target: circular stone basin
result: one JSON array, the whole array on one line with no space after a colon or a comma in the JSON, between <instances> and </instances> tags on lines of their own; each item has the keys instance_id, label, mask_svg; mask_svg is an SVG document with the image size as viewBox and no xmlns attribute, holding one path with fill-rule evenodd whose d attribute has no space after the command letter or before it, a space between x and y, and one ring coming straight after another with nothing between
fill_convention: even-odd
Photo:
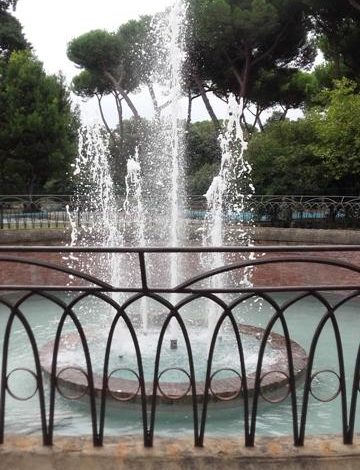
<instances>
[{"instance_id":1,"label":"circular stone basin","mask_svg":"<svg viewBox=\"0 0 360 470\"><path fill-rule=\"evenodd\" d=\"M285 338L277 333L271 333L268 338L261 374L260 389L261 397L270 402L281 402L288 396L289 388L288 365ZM56 386L59 392L68 399L79 399L88 393L88 379L85 367L79 367L76 356L82 349L79 335L75 333L69 333L61 337L57 369ZM179 357L177 364L185 364L185 367L173 366L164 367L160 358L160 364L156 397L160 402L171 403L181 400L182 403L191 401L193 392L190 383L190 373L184 368L188 367L188 359ZM219 365L213 360L211 375L209 401L227 401L243 397L243 382L239 372L239 367L231 367L231 357L238 355L237 349L224 352L227 357L228 364ZM107 399L118 402L137 401L141 399L141 395L138 372L136 367L118 366L110 363L107 384ZM307 368L307 356L305 351L296 341L291 341L291 346L295 375L299 379ZM51 365L54 341L50 341L43 346L40 352L41 363L44 374L51 377ZM242 341L247 337L251 340L257 342L262 339L264 332L262 328L243 324L238 325ZM101 397L103 386L103 377L101 368L94 366L93 378L96 397ZM247 376L247 387L249 397L254 393L256 362ZM196 395L199 402L204 398L205 381L196 381ZM145 391L147 400L151 400L154 394L152 381L145 381ZM194 362L199 361L197 351L193 350ZM146 372L146 358L142 350L143 365ZM156 350L157 343L152 342L152 348ZM271 360L266 359L270 350ZM191 341L192 349L196 345ZM205 358L203 366L207 367ZM92 338L88 337L89 345ZM245 368L249 371L248 363ZM246 362L246 349L244 353ZM65 349L65 357L62 356ZM116 377L117 374L124 377Z\"/></svg>"}]
</instances>

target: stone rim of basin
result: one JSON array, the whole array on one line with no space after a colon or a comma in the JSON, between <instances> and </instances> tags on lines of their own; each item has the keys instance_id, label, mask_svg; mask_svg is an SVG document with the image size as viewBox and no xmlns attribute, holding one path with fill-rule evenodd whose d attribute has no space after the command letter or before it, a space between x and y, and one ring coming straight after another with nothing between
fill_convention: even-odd
<instances>
[{"instance_id":1,"label":"stone rim of basin","mask_svg":"<svg viewBox=\"0 0 360 470\"><path fill-rule=\"evenodd\" d=\"M270 366L262 368L260 384L260 395L264 400L274 403L283 401L289 394L289 380L286 343L285 337L276 333L270 333L268 340L272 347L279 355L279 359ZM125 367L116 369L108 374L107 387L107 398L113 401L124 402L141 400L141 396L138 373ZM209 393L209 401L222 402L244 397L243 382L239 374L235 369L225 368L212 372ZM57 390L66 398L74 400L79 399L88 393L88 379L85 371L73 364L63 364L57 369L56 386ZM189 382L166 382L160 381L162 375L170 369L159 370L156 396L159 401L164 403L185 402L192 402L192 391L190 383L190 376L186 369L177 368L188 376ZM299 379L304 374L307 364L307 353L296 341L290 340L294 368L295 378ZM50 341L43 346L40 351L41 367L48 380L51 376L51 364L54 341ZM251 325L239 324L239 333L249 335L261 340L265 330ZM95 396L101 398L104 380L101 374L94 372L93 377ZM247 389L249 398L254 394L255 380L255 371L247 376ZM198 401L202 401L204 397L205 381L196 381L196 395ZM61 337L74 345L81 342L77 333L70 333ZM134 374L134 380L111 376L116 371L125 371ZM153 395L153 382L145 382L146 399L151 402ZM217 379L215 375L224 370L232 373L233 377Z\"/></svg>"}]
</instances>

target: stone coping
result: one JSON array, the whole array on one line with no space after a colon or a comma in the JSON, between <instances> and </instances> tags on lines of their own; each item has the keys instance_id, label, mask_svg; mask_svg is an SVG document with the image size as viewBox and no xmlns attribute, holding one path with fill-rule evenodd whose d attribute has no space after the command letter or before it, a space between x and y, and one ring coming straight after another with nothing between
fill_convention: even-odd
<instances>
[{"instance_id":1,"label":"stone coping","mask_svg":"<svg viewBox=\"0 0 360 470\"><path fill-rule=\"evenodd\" d=\"M289 243L300 244L310 244L312 245L321 244L360 245L360 230L330 229L316 229L294 228L264 227L255 227L254 232L254 238L256 241L267 242Z\"/></svg>"},{"instance_id":2,"label":"stone coping","mask_svg":"<svg viewBox=\"0 0 360 470\"><path fill-rule=\"evenodd\" d=\"M10 245L17 244L21 245L44 244L49 244L47 243L55 244L70 241L71 231L67 228L53 228L49 229L21 229L15 230L0 229L0 245Z\"/></svg>"},{"instance_id":3,"label":"stone coping","mask_svg":"<svg viewBox=\"0 0 360 470\"><path fill-rule=\"evenodd\" d=\"M254 447L244 447L242 436L221 438L212 437L206 438L203 448L194 447L193 439L187 438L175 439L169 438L155 438L154 448L145 448L141 439L128 436L106 438L103 447L93 447L91 437L55 437L54 445L50 447L42 446L41 438L33 436L7 436L4 444L0 446L0 470L63 470L133 470L137 469L148 470L182 470L186 469L199 470L239 470L299 470L356 470L360 468L360 448L359 435L355 435L355 444L345 446L340 435L326 435L322 436L313 436L305 441L304 447L294 447L291 437L257 438Z\"/></svg>"},{"instance_id":4,"label":"stone coping","mask_svg":"<svg viewBox=\"0 0 360 470\"><path fill-rule=\"evenodd\" d=\"M343 244L356 245L360 244L360 230L330 229L283 228L279 227L264 227L258 226L251 229L255 241L270 242L284 243L288 242L302 244ZM57 242L61 243L70 240L70 232L69 228L59 229L52 229L20 230L8 230L4 229L0 230L0 245L11 245L15 243L30 245L34 243L45 243L50 242L53 244ZM196 221L191 221L191 225L196 227L200 224ZM230 224L229 229L235 229Z\"/></svg>"},{"instance_id":5,"label":"stone coping","mask_svg":"<svg viewBox=\"0 0 360 470\"><path fill-rule=\"evenodd\" d=\"M285 337L276 333L269 333L268 341L272 349L278 351L279 359L270 366L262 369L261 395L270 393L272 401L281 401L281 397L287 396L282 389L288 385L288 369ZM67 395L64 391L65 396L81 397L88 392L88 383L86 375L77 369L75 364L62 364L57 370L57 385L60 390L70 390L71 394ZM233 377L212 380L209 401L228 401L238 398L243 398L243 391L240 381L240 377L229 370ZM121 378L111 377L108 385L107 398L113 401L123 402L132 401L141 401L141 396L138 381ZM192 391L189 382L161 382L156 392L156 396L159 401L167 403L192 403ZM307 362L307 355L303 348L295 341L291 341L291 346L295 375L299 379L306 370ZM40 351L40 356L42 368L46 376L51 376L51 364L54 341L50 341L43 346ZM238 326L240 333L255 337L260 341L264 333L263 328L242 324ZM72 349L78 347L80 343L78 333L70 333L62 337L63 344ZM103 380L102 375L93 372L95 394L98 398L102 396ZM204 397L205 383L200 381L196 383L196 399L201 402ZM249 397L254 393L255 381L255 372L246 377ZM151 402L153 395L153 382L145 382L146 399Z\"/></svg>"}]
</instances>

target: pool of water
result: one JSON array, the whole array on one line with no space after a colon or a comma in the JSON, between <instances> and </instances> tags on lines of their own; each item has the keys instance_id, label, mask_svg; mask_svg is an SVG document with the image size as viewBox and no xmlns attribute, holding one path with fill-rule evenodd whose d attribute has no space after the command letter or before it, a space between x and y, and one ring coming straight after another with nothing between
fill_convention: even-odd
<instances>
[{"instance_id":1,"label":"pool of water","mask_svg":"<svg viewBox=\"0 0 360 470\"><path fill-rule=\"evenodd\" d=\"M308 351L317 325L325 312L324 307L315 298L305 298L287 310L285 314L291 337ZM359 299L355 299L338 309L336 314L343 342L348 393L351 388L360 331ZM30 323L39 348L54 337L62 310L37 296L25 301L21 309ZM55 434L91 434L91 425L87 397L80 401L68 400L58 394L56 401ZM6 432L31 434L41 431L37 393L30 400L18 400L7 394L6 403ZM243 405L240 399L225 404L220 403L210 404L206 430L207 435L243 435ZM274 405L262 400L258 406L257 435L284 435L292 433L292 420L290 398ZM327 403L318 401L311 395L306 430L307 435L338 432L342 429L340 396ZM106 416L105 433L109 435L128 434L141 434L140 404L125 403L117 406L109 403ZM190 407L179 405L161 404L156 421L155 435L167 434L181 435L192 432L192 416ZM198 327L206 313L203 307L197 311L183 311L183 317L189 331L191 343L200 340L194 350L194 359L203 365L196 371L200 381L205 372L205 364L210 338ZM8 371L19 367L34 370L31 348L19 320L15 320L11 334ZM97 346L104 341L109 323L109 317L115 312L104 312L95 300L90 310L84 305L79 306L77 313L87 335L99 339ZM338 372L338 364L334 334L331 327L327 324L320 338L313 371L330 370ZM239 322L265 328L273 313L273 308L264 301L241 304L235 313ZM164 312L157 312L150 306L151 319L148 326L148 334L144 335L141 347L147 350L148 370L153 370L151 366L154 357L157 340L156 325L161 325L164 318ZM222 334L226 349L217 341L214 360L216 367L232 367L239 370L239 363L236 353L232 353L230 337L226 323ZM20 370L12 373L8 383L12 392L20 398L26 398L34 392L34 379L30 373ZM314 394L324 399L331 397L339 385L336 376L328 371L319 374L313 383ZM183 340L179 337L179 351L172 351L167 340L171 338L170 333L164 343L164 348L160 364L160 370L165 367L179 367L189 369L184 358L179 360L179 355L184 348ZM134 359L125 339L114 352L111 367L116 367L119 360L122 367L134 367ZM0 305L0 347L2 352L4 330L8 316L7 308ZM258 343L251 338L252 362L256 359ZM287 301L290 295L276 295L276 300L280 303ZM64 330L65 334L74 331L72 323L67 321ZM142 323L138 313L133 312L133 324ZM75 366L83 366L82 357L75 355ZM298 382L298 391L300 408L303 384ZM278 321L274 327L273 332L283 333ZM356 432L360 431L359 412L356 422ZM169 376L166 380L178 380L178 378ZM336 302L336 298L330 298L331 302ZM165 360L168 355L170 363Z\"/></svg>"}]
</instances>

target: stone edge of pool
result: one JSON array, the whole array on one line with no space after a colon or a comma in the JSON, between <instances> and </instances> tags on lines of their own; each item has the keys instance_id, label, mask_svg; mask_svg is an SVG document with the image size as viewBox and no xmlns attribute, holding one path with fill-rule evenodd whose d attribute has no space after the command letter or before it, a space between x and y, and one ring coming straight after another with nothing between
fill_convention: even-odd
<instances>
[{"instance_id":1,"label":"stone edge of pool","mask_svg":"<svg viewBox=\"0 0 360 470\"><path fill-rule=\"evenodd\" d=\"M278 351L279 357L276 362L262 369L261 390L277 391L288 385L288 363L285 337L279 334L270 332L267 342L271 345L272 349ZM78 369L74 368L74 364L65 364L57 370L57 384L79 393L81 399L88 391L88 384L86 373L78 375ZM130 396L130 401L141 399L140 386L137 381L118 378L113 378L106 393L109 400L120 402L128 402L127 396ZM211 381L217 392L209 394L209 401L227 402L237 398L243 398L243 389L235 378L224 379ZM176 403L178 397L184 399L187 404L192 404L192 391L189 383L171 383L164 382L156 392L157 398L164 403ZM305 372L308 359L305 351L295 340L290 340L295 378L299 381ZM51 340L40 349L41 367L47 378L52 376L52 356L55 340ZM240 333L254 337L260 341L265 331L261 328L245 324L238 324ZM103 384L103 376L95 373L93 375L95 396L99 398L102 394ZM71 333L62 337L72 348L81 342L77 333ZM250 398L253 394L255 386L255 372L247 376L247 388ZM203 401L205 388L205 382L196 382L196 392L197 400ZM153 383L148 381L145 385L146 399L151 402L153 394ZM62 370L66 371L66 375L60 376ZM186 393L182 392L187 389Z\"/></svg>"},{"instance_id":2,"label":"stone edge of pool","mask_svg":"<svg viewBox=\"0 0 360 470\"><path fill-rule=\"evenodd\" d=\"M360 244L360 230L345 229L317 229L295 228L269 227L253 227L253 236L255 240L266 242L283 242L319 244ZM70 241L70 231L67 227L66 229L49 229L27 230L0 230L0 245L10 245L16 243L23 243L27 244L43 242L44 243L49 242L53 243L61 241Z\"/></svg>"},{"instance_id":3,"label":"stone edge of pool","mask_svg":"<svg viewBox=\"0 0 360 470\"><path fill-rule=\"evenodd\" d=\"M347 470L358 469L360 465L360 442L350 445L343 445L339 434L308 438L304 447L294 447L291 437L269 438L257 438L255 447L247 448L237 439L206 438L204 448L195 448L191 439L156 438L153 448L145 448L141 440L133 437L107 438L103 447L93 447L91 438L69 437L58 437L52 447L44 447L39 437L25 436L8 436L4 444L0 446L0 469L33 470L56 470L65 468L69 470L102 470L138 469L149 470L218 469L223 468L229 470L236 469L253 470L261 468L263 470L308 470L316 468L318 470L333 470L338 469Z\"/></svg>"}]
</instances>

